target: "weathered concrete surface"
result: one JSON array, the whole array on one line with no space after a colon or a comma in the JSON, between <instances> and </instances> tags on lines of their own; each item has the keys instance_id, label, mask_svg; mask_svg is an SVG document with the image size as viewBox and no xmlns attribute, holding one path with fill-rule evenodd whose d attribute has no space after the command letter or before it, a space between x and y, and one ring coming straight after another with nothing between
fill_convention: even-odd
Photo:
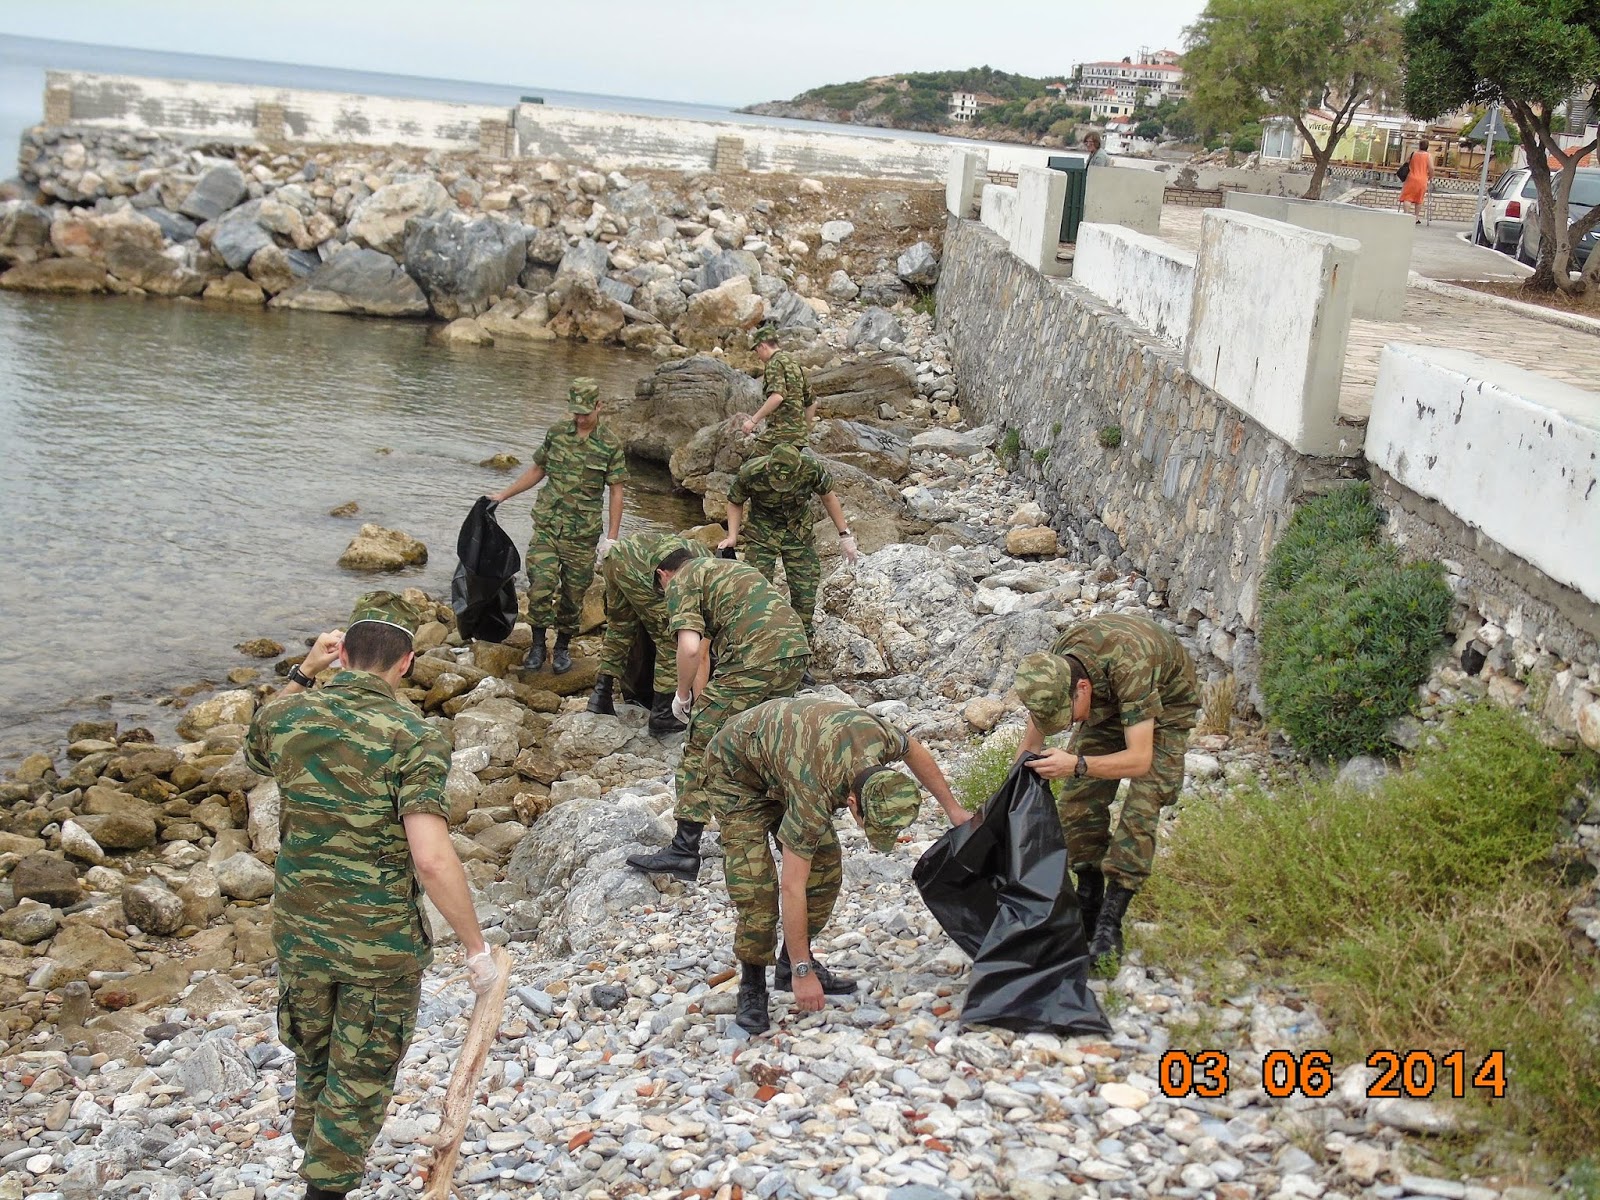
<instances>
[{"instance_id":1,"label":"weathered concrete surface","mask_svg":"<svg viewBox=\"0 0 1600 1200\"><path fill-rule=\"evenodd\" d=\"M1019 172L1018 193L1012 250L1023 262L1047 275L1068 274L1068 265L1058 262L1061 225L1066 198L1067 178L1064 172L1024 166Z\"/></svg>"},{"instance_id":2,"label":"weathered concrete surface","mask_svg":"<svg viewBox=\"0 0 1600 1200\"><path fill-rule=\"evenodd\" d=\"M1089 167L1085 187L1083 220L1088 222L1118 224L1152 236L1159 232L1162 205L1166 182L1164 176L1155 172L1132 167Z\"/></svg>"},{"instance_id":3,"label":"weathered concrete surface","mask_svg":"<svg viewBox=\"0 0 1600 1200\"><path fill-rule=\"evenodd\" d=\"M1019 195L1017 188L996 184L987 184L982 189L980 212L980 222L994 232L1010 248L1016 237Z\"/></svg>"},{"instance_id":4,"label":"weathered concrete surface","mask_svg":"<svg viewBox=\"0 0 1600 1200\"><path fill-rule=\"evenodd\" d=\"M1180 349L1188 334L1195 283L1195 254L1173 244L1119 226L1087 223L1080 225L1071 278L1122 313L1161 342Z\"/></svg>"}]
</instances>

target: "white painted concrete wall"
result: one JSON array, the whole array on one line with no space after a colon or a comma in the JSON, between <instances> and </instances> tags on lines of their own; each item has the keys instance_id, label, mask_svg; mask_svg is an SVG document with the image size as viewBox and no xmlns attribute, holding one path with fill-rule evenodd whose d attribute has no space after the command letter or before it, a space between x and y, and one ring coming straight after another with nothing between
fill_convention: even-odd
<instances>
[{"instance_id":1,"label":"white painted concrete wall","mask_svg":"<svg viewBox=\"0 0 1600 1200\"><path fill-rule=\"evenodd\" d=\"M1018 190L1012 187L987 183L982 190L980 221L1001 237L1009 248L1016 236L1017 224Z\"/></svg>"},{"instance_id":2,"label":"white painted concrete wall","mask_svg":"<svg viewBox=\"0 0 1600 1200\"><path fill-rule=\"evenodd\" d=\"M1361 244L1353 286L1353 313L1358 318L1389 321L1399 320L1404 311L1415 225L1410 215L1333 202L1311 201L1288 197L1229 192L1223 200L1227 210L1247 212L1300 227L1351 238Z\"/></svg>"},{"instance_id":3,"label":"white painted concrete wall","mask_svg":"<svg viewBox=\"0 0 1600 1200\"><path fill-rule=\"evenodd\" d=\"M1070 264L1058 262L1062 219L1066 200L1067 178L1064 172L1024 166L1019 173L1015 234L1010 244L1012 253L1036 270L1047 275L1063 275L1070 272Z\"/></svg>"},{"instance_id":4,"label":"white painted concrete wall","mask_svg":"<svg viewBox=\"0 0 1600 1200\"><path fill-rule=\"evenodd\" d=\"M73 95L73 124L178 135L249 139L257 137L257 105L267 102L283 107L285 135L290 142L398 145L443 149L477 150L480 120L507 121L510 111L503 107L381 97L268 86L200 82L51 70L47 75L47 87L67 87Z\"/></svg>"},{"instance_id":5,"label":"white painted concrete wall","mask_svg":"<svg viewBox=\"0 0 1600 1200\"><path fill-rule=\"evenodd\" d=\"M1305 455L1346 455L1360 450L1359 433L1337 424L1339 394L1351 314L1351 280L1360 246L1353 240L1301 229L1248 214L1215 209L1204 212L1191 319L1184 353L1187 371Z\"/></svg>"},{"instance_id":6,"label":"white painted concrete wall","mask_svg":"<svg viewBox=\"0 0 1600 1200\"><path fill-rule=\"evenodd\" d=\"M1165 187L1164 178L1155 172L1126 167L1089 167L1085 187L1083 221L1095 223L1121 225L1153 236L1159 232L1161 209Z\"/></svg>"},{"instance_id":7,"label":"white painted concrete wall","mask_svg":"<svg viewBox=\"0 0 1600 1200\"><path fill-rule=\"evenodd\" d=\"M747 169L760 172L784 171L802 174L946 180L951 143L856 135L816 131L736 123L610 113L546 105L520 105L515 118L521 154L594 164L602 169L643 167L684 170L710 170L719 137L739 138L744 144Z\"/></svg>"},{"instance_id":8,"label":"white painted concrete wall","mask_svg":"<svg viewBox=\"0 0 1600 1200\"><path fill-rule=\"evenodd\" d=\"M1366 439L1366 457L1404 486L1434 501L1555 580L1600 604L1600 397L1558 381L1461 350L1391 344L1383 350Z\"/></svg>"},{"instance_id":9,"label":"white painted concrete wall","mask_svg":"<svg viewBox=\"0 0 1600 1200\"><path fill-rule=\"evenodd\" d=\"M1181 349L1188 335L1195 285L1196 255L1168 242L1115 225L1087 223L1080 225L1072 273L1074 281L1119 310L1164 343Z\"/></svg>"},{"instance_id":10,"label":"white painted concrete wall","mask_svg":"<svg viewBox=\"0 0 1600 1200\"><path fill-rule=\"evenodd\" d=\"M962 219L971 219L975 214L981 194L980 180L984 179L987 169L987 156L981 152L957 149L951 153L946 176L946 211Z\"/></svg>"}]
</instances>

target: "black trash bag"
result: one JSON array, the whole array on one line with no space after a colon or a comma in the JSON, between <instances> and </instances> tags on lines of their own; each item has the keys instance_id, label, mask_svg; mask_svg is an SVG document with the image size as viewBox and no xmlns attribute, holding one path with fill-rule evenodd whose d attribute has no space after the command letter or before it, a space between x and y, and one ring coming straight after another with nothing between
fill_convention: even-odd
<instances>
[{"instance_id":1,"label":"black trash bag","mask_svg":"<svg viewBox=\"0 0 1600 1200\"><path fill-rule=\"evenodd\" d=\"M654 640L641 624L636 630L621 682L623 700L649 709L654 703L654 673L656 650Z\"/></svg>"},{"instance_id":2,"label":"black trash bag","mask_svg":"<svg viewBox=\"0 0 1600 1200\"><path fill-rule=\"evenodd\" d=\"M1110 1026L1088 985L1091 964L1059 818L1049 784L1019 762L978 815L965 825L952 828L920 857L912 877L929 909L949 935L974 960L961 1022L1068 1035L1111 1034Z\"/></svg>"},{"instance_id":3,"label":"black trash bag","mask_svg":"<svg viewBox=\"0 0 1600 1200\"><path fill-rule=\"evenodd\" d=\"M461 638L503 643L514 627L518 614L515 580L521 568L521 557L512 539L500 527L494 516L497 504L486 497L479 497L460 529L457 546L459 564L452 582L451 600Z\"/></svg>"}]
</instances>

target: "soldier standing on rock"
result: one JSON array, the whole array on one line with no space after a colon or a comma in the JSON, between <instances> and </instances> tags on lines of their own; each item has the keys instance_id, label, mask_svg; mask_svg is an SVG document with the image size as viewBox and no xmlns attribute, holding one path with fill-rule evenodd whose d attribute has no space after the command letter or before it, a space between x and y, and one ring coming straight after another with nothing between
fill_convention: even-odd
<instances>
[{"instance_id":1,"label":"soldier standing on rock","mask_svg":"<svg viewBox=\"0 0 1600 1200\"><path fill-rule=\"evenodd\" d=\"M1020 752L1043 750L1045 736L1076 724L1070 749L1049 749L1028 764L1044 779L1066 781L1057 804L1096 968L1107 970L1122 953L1122 922L1131 898L1151 873L1161 810L1179 799L1188 732L1195 724L1200 705L1195 664L1178 639L1149 617L1113 613L1081 620L1064 629L1048 653L1029 654L1018 665L1015 687L1030 714ZM1110 808L1122 779L1131 780L1114 837L1110 829Z\"/></svg>"},{"instance_id":2,"label":"soldier standing on rock","mask_svg":"<svg viewBox=\"0 0 1600 1200\"><path fill-rule=\"evenodd\" d=\"M603 560L619 535L627 470L623 446L610 430L599 423L599 386L592 378L574 378L569 390L568 407L574 418L550 427L530 466L513 484L488 498L498 503L532 488L549 477L533 509L534 530L527 549L528 617L534 637L523 666L532 672L542 669L546 660L548 628L553 625L557 634L550 665L557 675L571 670L570 641L578 632L583 598L594 576L597 560ZM602 507L609 492L608 531L602 536Z\"/></svg>"},{"instance_id":3,"label":"soldier standing on rock","mask_svg":"<svg viewBox=\"0 0 1600 1200\"><path fill-rule=\"evenodd\" d=\"M858 558L857 544L848 527L829 472L819 460L794 445L786 443L743 463L730 488L728 500L728 535L719 545L720 550L736 547L742 529L744 533L746 559L770 581L775 581L778 561L783 561L791 606L800 617L809 643L812 637L815 605L821 570L811 518L810 498L817 495L838 532L842 556L851 563ZM749 505L749 522L743 522L745 505Z\"/></svg>"},{"instance_id":4,"label":"soldier standing on rock","mask_svg":"<svg viewBox=\"0 0 1600 1200\"><path fill-rule=\"evenodd\" d=\"M699 875L701 837L711 811L704 789L703 757L707 743L729 718L767 700L792 695L806 671L810 655L804 629L797 615L757 569L740 561L698 557L686 548L670 553L657 567L657 582L664 594L669 615L668 630L676 639L677 682L672 712L688 723L688 736L675 778L677 827L671 843L661 851L629 857L627 864L641 871L662 872L692 883ZM709 640L712 665L710 680L698 697L693 691L703 644Z\"/></svg>"},{"instance_id":5,"label":"soldier standing on rock","mask_svg":"<svg viewBox=\"0 0 1600 1200\"><path fill-rule=\"evenodd\" d=\"M766 399L757 411L743 422L742 429L746 435L753 434L764 419L767 425L755 442L756 453L763 454L783 443L805 445L809 435L809 425L816 417L816 403L802 368L789 353L778 349L778 329L768 323L759 329L754 336L756 354L765 367L762 390Z\"/></svg>"},{"instance_id":6,"label":"soldier standing on rock","mask_svg":"<svg viewBox=\"0 0 1600 1200\"><path fill-rule=\"evenodd\" d=\"M736 1022L755 1035L770 1027L766 967L775 962L774 988L794 991L799 1010L819 1011L826 995L851 995L857 985L812 960L811 943L831 917L842 884L841 853L832 818L837 809L850 808L874 849L891 853L898 835L917 815L922 797L915 782L889 765L903 760L955 825L972 818L958 803L935 760L921 743L855 705L815 696L771 700L729 720L710 741L705 752L705 790L720 826L728 891L738 913L734 952L742 967ZM781 874L775 867L768 837L776 838L781 854Z\"/></svg>"},{"instance_id":7,"label":"soldier standing on rock","mask_svg":"<svg viewBox=\"0 0 1600 1200\"><path fill-rule=\"evenodd\" d=\"M696 557L710 557L710 551L700 543L675 534L639 533L618 541L600 567L605 584L605 614L607 625L594 690L587 707L590 712L615 716L614 682L626 672L631 647L641 629L655 645L653 692L648 730L656 738L683 731L686 726L673 715L671 707L677 680L676 641L668 629L667 601L657 585L656 572L661 562L674 551L683 550ZM703 669L693 686L698 692L705 684Z\"/></svg>"},{"instance_id":8,"label":"soldier standing on rock","mask_svg":"<svg viewBox=\"0 0 1600 1200\"><path fill-rule=\"evenodd\" d=\"M245 757L252 770L273 776L280 790L282 843L277 858L272 925L280 982L278 1025L281 1038L297 1059L292 1134L305 1153L300 1170L309 1200L341 1197L361 1184L366 1155L381 1129L399 1067L414 1033L422 972L432 959L431 936L418 904L418 882L462 941L474 991L484 994L497 983L497 971L485 945L462 867L449 837L445 783L451 758L448 739L397 698L395 690L413 662L414 609L398 595L377 591L358 601L346 633L323 633L278 697L257 710L248 732ZM342 667L321 687L310 690L316 674L336 662Z\"/></svg>"}]
</instances>

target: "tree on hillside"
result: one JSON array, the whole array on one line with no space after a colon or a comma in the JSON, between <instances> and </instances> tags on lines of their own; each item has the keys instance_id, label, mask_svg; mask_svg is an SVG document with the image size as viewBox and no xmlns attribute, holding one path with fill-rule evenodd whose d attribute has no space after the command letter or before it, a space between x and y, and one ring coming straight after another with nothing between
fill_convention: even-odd
<instances>
[{"instance_id":1,"label":"tree on hillside","mask_svg":"<svg viewBox=\"0 0 1600 1200\"><path fill-rule=\"evenodd\" d=\"M1579 159L1597 147L1594 139L1567 150L1559 146L1557 131L1566 127L1557 109L1577 85L1600 82L1600 7L1570 0L1419 0L1404 22L1404 43L1407 55L1405 98L1408 111L1426 120L1470 103L1500 102L1512 118L1537 189L1540 251L1537 269L1526 286L1534 290L1580 290L1600 277L1600 255L1593 255L1576 286L1568 275L1572 246L1600 222L1600 205L1568 229L1568 203Z\"/></svg>"},{"instance_id":2,"label":"tree on hillside","mask_svg":"<svg viewBox=\"0 0 1600 1200\"><path fill-rule=\"evenodd\" d=\"M1387 94L1399 79L1400 25L1395 0L1208 0L1205 10L1186 32L1185 79L1198 115L1214 127L1233 128L1274 116L1290 118L1310 148L1315 166L1306 197L1318 198L1333 153L1361 105ZM1308 108L1330 112L1331 126L1320 141L1306 119Z\"/></svg>"}]
</instances>

